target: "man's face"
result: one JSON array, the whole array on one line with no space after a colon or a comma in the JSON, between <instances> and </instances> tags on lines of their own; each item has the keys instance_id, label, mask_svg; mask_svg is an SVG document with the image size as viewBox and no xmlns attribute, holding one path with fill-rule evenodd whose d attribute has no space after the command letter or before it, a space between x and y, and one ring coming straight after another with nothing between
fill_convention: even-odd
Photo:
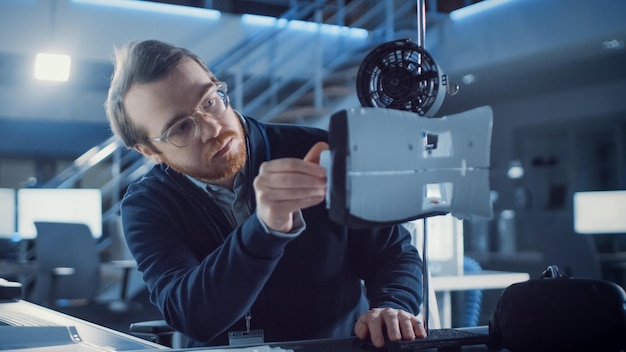
<instances>
[{"instance_id":1,"label":"man's face","mask_svg":"<svg viewBox=\"0 0 626 352\"><path fill-rule=\"evenodd\" d=\"M162 153L156 153L148 146L141 144L135 147L138 151L158 163L166 163L175 170L209 183L225 185L231 184L235 174L242 168L246 160L246 144L242 125L235 111L229 106L221 116L209 116L195 111L204 102L208 94L215 92L216 86L211 80L208 73L194 60L185 60L164 79L153 83L133 85L125 97L125 108L134 123L145 128L149 138L156 138L163 135L172 123L193 114L198 126L198 137L185 147L179 148L169 143L158 141L151 142Z\"/></svg>"}]
</instances>

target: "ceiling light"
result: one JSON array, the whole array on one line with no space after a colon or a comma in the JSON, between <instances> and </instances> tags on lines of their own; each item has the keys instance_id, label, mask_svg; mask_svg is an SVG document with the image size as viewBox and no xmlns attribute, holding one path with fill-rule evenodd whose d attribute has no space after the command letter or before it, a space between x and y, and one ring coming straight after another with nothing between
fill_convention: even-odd
<instances>
[{"instance_id":1,"label":"ceiling light","mask_svg":"<svg viewBox=\"0 0 626 352\"><path fill-rule=\"evenodd\" d=\"M168 15L175 15L190 16L208 19L211 20L219 20L221 17L221 12L216 10L191 6L183 6L176 4L163 3L157 2L130 0L72 0L73 2L93 5L113 7L167 14Z\"/></svg>"},{"instance_id":2,"label":"ceiling light","mask_svg":"<svg viewBox=\"0 0 626 352\"><path fill-rule=\"evenodd\" d=\"M40 80L57 81L64 82L68 80L70 72L71 57L67 55L43 53L39 53L36 57L35 66L35 78Z\"/></svg>"},{"instance_id":3,"label":"ceiling light","mask_svg":"<svg viewBox=\"0 0 626 352\"><path fill-rule=\"evenodd\" d=\"M523 177L524 175L524 169L520 160L514 160L509 163L509 169L507 170L507 174L508 178L513 179L519 179Z\"/></svg>"},{"instance_id":4,"label":"ceiling light","mask_svg":"<svg viewBox=\"0 0 626 352\"><path fill-rule=\"evenodd\" d=\"M490 0L488 1L481 1L473 3L468 6L462 7L453 11L449 13L450 18L454 21L460 20L464 18L468 18L487 10L502 5L512 0Z\"/></svg>"},{"instance_id":5,"label":"ceiling light","mask_svg":"<svg viewBox=\"0 0 626 352\"><path fill-rule=\"evenodd\" d=\"M462 81L465 85L469 85L475 82L476 79L474 75L472 74L467 74L462 77Z\"/></svg>"},{"instance_id":6,"label":"ceiling light","mask_svg":"<svg viewBox=\"0 0 626 352\"><path fill-rule=\"evenodd\" d=\"M603 42L602 45L603 49L610 50L615 50L624 49L625 45L624 41L623 40L615 39L611 39L613 40L608 40Z\"/></svg>"}]
</instances>

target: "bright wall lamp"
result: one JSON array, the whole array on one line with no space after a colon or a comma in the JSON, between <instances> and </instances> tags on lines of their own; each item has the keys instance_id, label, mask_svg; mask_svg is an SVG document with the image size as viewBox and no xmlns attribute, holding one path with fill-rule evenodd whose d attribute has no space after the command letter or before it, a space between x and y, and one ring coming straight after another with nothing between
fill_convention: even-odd
<instances>
[{"instance_id":1,"label":"bright wall lamp","mask_svg":"<svg viewBox=\"0 0 626 352\"><path fill-rule=\"evenodd\" d=\"M41 80L65 82L69 79L71 62L71 58L69 55L45 53L40 53L36 55L35 64L35 79Z\"/></svg>"}]
</instances>

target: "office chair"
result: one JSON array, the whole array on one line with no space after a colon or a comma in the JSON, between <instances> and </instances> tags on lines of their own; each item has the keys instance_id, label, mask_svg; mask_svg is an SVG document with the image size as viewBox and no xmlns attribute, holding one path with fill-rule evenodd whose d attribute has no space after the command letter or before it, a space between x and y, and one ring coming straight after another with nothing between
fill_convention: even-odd
<instances>
[{"instance_id":1,"label":"office chair","mask_svg":"<svg viewBox=\"0 0 626 352\"><path fill-rule=\"evenodd\" d=\"M29 299L36 303L52 307L76 306L94 304L101 288L101 265L100 252L96 241L87 225L79 223L43 222L34 222L38 233L35 242L35 251L37 266L36 281Z\"/></svg>"},{"instance_id":2,"label":"office chair","mask_svg":"<svg viewBox=\"0 0 626 352\"><path fill-rule=\"evenodd\" d=\"M49 306L57 305L62 302L72 301L85 304L94 299L97 295L100 284L100 260L96 242L88 226L84 224L73 223L35 222L35 226L37 230L37 236L35 240L35 251L38 267L35 284L31 297L33 302Z\"/></svg>"}]
</instances>

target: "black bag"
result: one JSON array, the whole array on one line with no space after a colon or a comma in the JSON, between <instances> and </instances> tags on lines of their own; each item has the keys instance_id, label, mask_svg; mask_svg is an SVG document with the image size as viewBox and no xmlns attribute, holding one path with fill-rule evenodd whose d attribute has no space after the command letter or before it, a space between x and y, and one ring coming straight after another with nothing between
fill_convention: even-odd
<instances>
[{"instance_id":1,"label":"black bag","mask_svg":"<svg viewBox=\"0 0 626 352\"><path fill-rule=\"evenodd\" d=\"M555 266L549 266L540 279L533 279L509 286L503 292L489 322L490 341L488 347L496 349L505 348L512 351L618 351L626 350L626 295L623 289L615 283L596 279L578 278L568 278Z\"/></svg>"}]
</instances>

